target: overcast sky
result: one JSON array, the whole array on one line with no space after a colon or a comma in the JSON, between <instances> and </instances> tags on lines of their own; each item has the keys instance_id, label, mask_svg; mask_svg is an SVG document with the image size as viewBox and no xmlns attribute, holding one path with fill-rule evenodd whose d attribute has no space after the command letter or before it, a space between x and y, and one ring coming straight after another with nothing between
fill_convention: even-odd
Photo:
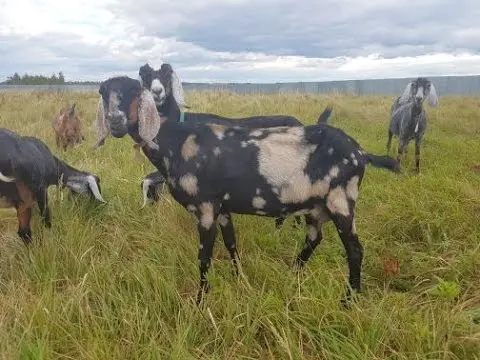
<instances>
[{"instance_id":1,"label":"overcast sky","mask_svg":"<svg viewBox=\"0 0 480 360\"><path fill-rule=\"evenodd\" d=\"M445 75L467 75L480 74L480 4L475 0L228 0L0 0L0 82L15 72L50 75L54 72L63 71L67 80L102 80L113 75L138 76L138 68L147 62L156 67L163 62L169 62L183 81L230 82L255 82L312 81Z\"/></svg>"}]
</instances>

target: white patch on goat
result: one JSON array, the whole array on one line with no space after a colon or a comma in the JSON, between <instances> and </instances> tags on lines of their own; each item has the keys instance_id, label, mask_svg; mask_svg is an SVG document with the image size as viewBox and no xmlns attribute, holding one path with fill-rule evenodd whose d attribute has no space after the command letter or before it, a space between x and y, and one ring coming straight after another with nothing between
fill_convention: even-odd
<instances>
[{"instance_id":1,"label":"white patch on goat","mask_svg":"<svg viewBox=\"0 0 480 360\"><path fill-rule=\"evenodd\" d=\"M346 166L349 162L350 161L346 158L345 159L344 157L343 162Z\"/></svg>"},{"instance_id":2,"label":"white patch on goat","mask_svg":"<svg viewBox=\"0 0 480 360\"><path fill-rule=\"evenodd\" d=\"M161 80L154 78L151 84L151 91L155 93L159 93L161 94L165 92L165 89L163 85L160 81Z\"/></svg>"},{"instance_id":3,"label":"white patch on goat","mask_svg":"<svg viewBox=\"0 0 480 360\"><path fill-rule=\"evenodd\" d=\"M221 153L222 152L219 147L215 147L213 151L214 155L218 157Z\"/></svg>"},{"instance_id":4,"label":"white patch on goat","mask_svg":"<svg viewBox=\"0 0 480 360\"><path fill-rule=\"evenodd\" d=\"M258 188L256 190L256 195L260 195L261 194L261 190L262 189Z\"/></svg>"},{"instance_id":5,"label":"white patch on goat","mask_svg":"<svg viewBox=\"0 0 480 360\"><path fill-rule=\"evenodd\" d=\"M196 136L197 135L191 135L186 138L186 139L182 146L181 151L182 156L185 161L187 161L191 158L197 155L198 151L199 151L199 147L195 140Z\"/></svg>"},{"instance_id":6,"label":"white patch on goat","mask_svg":"<svg viewBox=\"0 0 480 360\"><path fill-rule=\"evenodd\" d=\"M201 214L200 221L202 227L206 229L210 229L214 221L213 203L209 202L204 202L200 204L199 209Z\"/></svg>"},{"instance_id":7,"label":"white patch on goat","mask_svg":"<svg viewBox=\"0 0 480 360\"><path fill-rule=\"evenodd\" d=\"M192 213L196 211L196 206L192 205L194 204L190 204L188 205L187 206L187 211L192 212Z\"/></svg>"},{"instance_id":8,"label":"white patch on goat","mask_svg":"<svg viewBox=\"0 0 480 360\"><path fill-rule=\"evenodd\" d=\"M266 215L267 213L265 211L257 210L256 213L258 215Z\"/></svg>"},{"instance_id":9,"label":"white patch on goat","mask_svg":"<svg viewBox=\"0 0 480 360\"><path fill-rule=\"evenodd\" d=\"M314 242L316 240L318 233L317 227L312 225L309 225L308 228L308 238L310 242Z\"/></svg>"},{"instance_id":10,"label":"white patch on goat","mask_svg":"<svg viewBox=\"0 0 480 360\"><path fill-rule=\"evenodd\" d=\"M354 201L356 201L358 197L359 188L358 187L359 180L359 176L353 176L349 181L346 187L346 196Z\"/></svg>"},{"instance_id":11,"label":"white patch on goat","mask_svg":"<svg viewBox=\"0 0 480 360\"><path fill-rule=\"evenodd\" d=\"M253 137L258 137L262 136L263 132L262 130L255 130L251 132L250 133L249 135Z\"/></svg>"},{"instance_id":12,"label":"white patch on goat","mask_svg":"<svg viewBox=\"0 0 480 360\"><path fill-rule=\"evenodd\" d=\"M220 225L224 227L228 225L229 221L228 215L226 215L220 214L217 219Z\"/></svg>"},{"instance_id":13,"label":"white patch on goat","mask_svg":"<svg viewBox=\"0 0 480 360\"><path fill-rule=\"evenodd\" d=\"M223 198L225 200L229 200L230 198L230 194L228 193L226 193Z\"/></svg>"},{"instance_id":14,"label":"white patch on goat","mask_svg":"<svg viewBox=\"0 0 480 360\"><path fill-rule=\"evenodd\" d=\"M266 202L264 198L260 197L257 196L252 199L252 203L253 207L257 209L261 209L265 207Z\"/></svg>"},{"instance_id":15,"label":"white patch on goat","mask_svg":"<svg viewBox=\"0 0 480 360\"><path fill-rule=\"evenodd\" d=\"M356 225L355 218L353 218L352 221L352 233L354 234L358 233L356 231Z\"/></svg>"},{"instance_id":16,"label":"white patch on goat","mask_svg":"<svg viewBox=\"0 0 480 360\"><path fill-rule=\"evenodd\" d=\"M356 159L355 158L352 162L354 166L358 166L358 160Z\"/></svg>"},{"instance_id":17,"label":"white patch on goat","mask_svg":"<svg viewBox=\"0 0 480 360\"><path fill-rule=\"evenodd\" d=\"M338 186L329 192L327 199L327 206L329 210L333 213L340 214L344 216L348 216L350 214L349 207L344 187Z\"/></svg>"},{"instance_id":18,"label":"white patch on goat","mask_svg":"<svg viewBox=\"0 0 480 360\"><path fill-rule=\"evenodd\" d=\"M201 242L199 245L199 249L202 250L204 246Z\"/></svg>"},{"instance_id":19,"label":"white patch on goat","mask_svg":"<svg viewBox=\"0 0 480 360\"><path fill-rule=\"evenodd\" d=\"M335 165L335 166L332 167L329 172L329 176L332 178L336 178L338 175L339 171L339 167Z\"/></svg>"},{"instance_id":20,"label":"white patch on goat","mask_svg":"<svg viewBox=\"0 0 480 360\"><path fill-rule=\"evenodd\" d=\"M246 148L248 144L247 142L243 141L241 143L241 147L244 148Z\"/></svg>"},{"instance_id":21,"label":"white patch on goat","mask_svg":"<svg viewBox=\"0 0 480 360\"><path fill-rule=\"evenodd\" d=\"M163 157L163 160L165 168L167 171L168 172L170 168L170 162L168 158L167 157Z\"/></svg>"},{"instance_id":22,"label":"white patch on goat","mask_svg":"<svg viewBox=\"0 0 480 360\"><path fill-rule=\"evenodd\" d=\"M233 131L229 131L227 134L227 136L231 137L235 135L235 132Z\"/></svg>"},{"instance_id":23,"label":"white patch on goat","mask_svg":"<svg viewBox=\"0 0 480 360\"><path fill-rule=\"evenodd\" d=\"M282 203L299 203L304 201L313 196L324 196L328 193L329 182L321 179L312 184L309 176L304 171L306 167L310 156L316 149L316 145L304 145L304 128L300 127L290 128L287 127L283 128L277 128L275 132L270 132L266 138L259 140L250 140L250 142L258 147L259 151L258 156L259 172L273 188L281 189L279 198Z\"/></svg>"},{"instance_id":24,"label":"white patch on goat","mask_svg":"<svg viewBox=\"0 0 480 360\"><path fill-rule=\"evenodd\" d=\"M0 208L9 208L13 206L12 202L6 197L0 197Z\"/></svg>"},{"instance_id":25,"label":"white patch on goat","mask_svg":"<svg viewBox=\"0 0 480 360\"><path fill-rule=\"evenodd\" d=\"M334 151L334 149L333 148L329 148L328 151L328 153L329 155L333 155Z\"/></svg>"},{"instance_id":26,"label":"white patch on goat","mask_svg":"<svg viewBox=\"0 0 480 360\"><path fill-rule=\"evenodd\" d=\"M179 183L180 185L184 191L188 194L192 196L195 196L198 192L198 180L196 176L190 173L188 173L179 178Z\"/></svg>"},{"instance_id":27,"label":"white patch on goat","mask_svg":"<svg viewBox=\"0 0 480 360\"><path fill-rule=\"evenodd\" d=\"M218 139L221 140L225 137L225 127L221 125L215 124L207 124L207 125Z\"/></svg>"}]
</instances>

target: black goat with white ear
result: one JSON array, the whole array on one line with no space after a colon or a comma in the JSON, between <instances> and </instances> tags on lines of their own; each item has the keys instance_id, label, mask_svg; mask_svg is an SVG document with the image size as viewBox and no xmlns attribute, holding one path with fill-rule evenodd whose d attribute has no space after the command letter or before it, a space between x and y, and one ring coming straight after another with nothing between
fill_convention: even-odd
<instances>
[{"instance_id":1,"label":"black goat with white ear","mask_svg":"<svg viewBox=\"0 0 480 360\"><path fill-rule=\"evenodd\" d=\"M101 195L100 180L96 175L75 169L52 154L46 144L36 137L21 136L7 129L0 128L0 207L7 208L16 207L19 225L18 234L23 241L27 244L31 242L31 233L30 222L32 208L37 202L45 227L51 227L51 219L47 193L49 185L58 185L62 187L67 187L74 193L87 194L101 202L105 202Z\"/></svg>"},{"instance_id":2,"label":"black goat with white ear","mask_svg":"<svg viewBox=\"0 0 480 360\"><path fill-rule=\"evenodd\" d=\"M427 117L425 109L423 107L423 102L427 99L428 104L433 107L437 107L438 103L437 91L434 85L426 78L419 77L415 80L408 83L402 95L395 100L391 107L389 128L388 133L387 152L390 152L392 137L397 135L399 139L397 160L400 162L402 156L407 147L409 142L413 139L415 140L415 151L416 169L417 175L420 171L420 148L427 126Z\"/></svg>"},{"instance_id":3,"label":"black goat with white ear","mask_svg":"<svg viewBox=\"0 0 480 360\"><path fill-rule=\"evenodd\" d=\"M292 116L286 115L280 115L254 116L242 118L228 118L215 114L207 113L185 112L180 108L187 108L184 96L184 91L180 79L170 64L165 63L157 70L153 69L148 63L140 67L139 72L139 77L142 87L151 91L159 114L171 122L185 122L186 124L211 123L227 126L241 126L249 129L268 128L280 126L301 126L303 125L299 120ZM327 106L316 121L319 123L327 123L332 111L331 106ZM284 222L286 218L280 217L275 220L276 227L279 228ZM301 223L300 217L296 216L295 220L297 224ZM147 201L144 195L144 204Z\"/></svg>"},{"instance_id":4,"label":"black goat with white ear","mask_svg":"<svg viewBox=\"0 0 480 360\"><path fill-rule=\"evenodd\" d=\"M366 166L370 164L398 173L398 163L390 157L373 155L365 152L356 141L339 129L323 124L307 126L290 126L256 129L232 127L206 122L187 126L159 116L152 93L142 88L138 81L123 77L116 77L104 81L101 85L105 119L100 119L99 126L109 125L111 134L118 139L128 135L138 144L142 144L142 151L165 179L172 197L188 211L195 215L200 243L198 254L200 277L200 290L197 297L197 303L201 301L204 293L208 288L207 273L210 266L218 222L226 247L236 270L238 256L232 214L245 214L272 217L283 217L291 215L305 215L308 230L303 250L297 255L296 264L301 267L306 263L322 239L322 226L332 220L346 250L349 270L349 286L345 300L350 300L350 287L355 291L360 291L363 248L358 238L355 225L355 208Z\"/></svg>"}]
</instances>

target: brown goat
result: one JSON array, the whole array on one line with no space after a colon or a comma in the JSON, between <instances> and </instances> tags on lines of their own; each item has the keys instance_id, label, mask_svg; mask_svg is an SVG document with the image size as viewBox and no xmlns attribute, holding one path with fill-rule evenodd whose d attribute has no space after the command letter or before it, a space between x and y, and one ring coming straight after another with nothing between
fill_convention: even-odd
<instances>
[{"instance_id":1,"label":"brown goat","mask_svg":"<svg viewBox=\"0 0 480 360\"><path fill-rule=\"evenodd\" d=\"M56 134L56 145L66 151L69 146L73 148L76 145L80 144L85 139L81 132L81 123L79 117L75 113L75 102L71 107L67 106L61 110L55 119L52 124Z\"/></svg>"}]
</instances>

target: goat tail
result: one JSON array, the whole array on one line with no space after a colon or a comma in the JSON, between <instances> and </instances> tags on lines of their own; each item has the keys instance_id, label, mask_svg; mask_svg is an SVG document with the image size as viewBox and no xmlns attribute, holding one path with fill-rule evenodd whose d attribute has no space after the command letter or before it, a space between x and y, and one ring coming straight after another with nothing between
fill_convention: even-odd
<instances>
[{"instance_id":1,"label":"goat tail","mask_svg":"<svg viewBox=\"0 0 480 360\"><path fill-rule=\"evenodd\" d=\"M332 106L331 105L327 105L327 106L324 110L320 115L317 121L317 124L326 123L327 123L330 116L333 110Z\"/></svg>"},{"instance_id":2,"label":"goat tail","mask_svg":"<svg viewBox=\"0 0 480 360\"><path fill-rule=\"evenodd\" d=\"M400 173L400 165L398 161L393 158L389 156L383 156L371 154L368 153L365 155L365 159L368 164L372 164L374 166L378 168L384 168L396 173Z\"/></svg>"}]
</instances>

